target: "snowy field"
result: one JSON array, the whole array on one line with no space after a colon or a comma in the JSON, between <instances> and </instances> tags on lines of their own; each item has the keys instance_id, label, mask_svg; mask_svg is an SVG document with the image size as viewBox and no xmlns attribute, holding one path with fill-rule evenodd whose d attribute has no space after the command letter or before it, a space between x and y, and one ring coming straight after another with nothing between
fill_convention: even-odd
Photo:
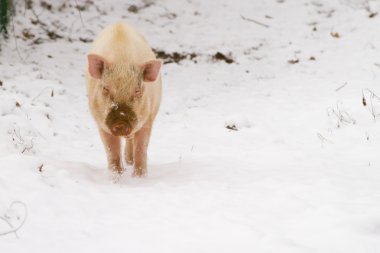
<instances>
[{"instance_id":1,"label":"snowy field","mask_svg":"<svg viewBox=\"0 0 380 253\"><path fill-rule=\"evenodd\" d=\"M35 0L33 6L25 6L23 1L16 1L17 14L11 24L9 41L2 41L0 56L0 211L0 253L36 252L174 252L256 252L380 253L380 101L380 12L380 1L340 0L237 0L209 1L194 0L126 1L49 1L55 4ZM111 181L106 166L106 157L94 122L88 110L84 76L90 42L103 27L118 21L128 22L143 34L154 49L168 53L195 54L177 63L173 62L163 65L163 101L153 132L149 150L148 177L140 179L131 177L132 168L127 166L127 173L117 184ZM214 58L218 51L229 61ZM4 233L23 225L16 233Z\"/></svg>"}]
</instances>

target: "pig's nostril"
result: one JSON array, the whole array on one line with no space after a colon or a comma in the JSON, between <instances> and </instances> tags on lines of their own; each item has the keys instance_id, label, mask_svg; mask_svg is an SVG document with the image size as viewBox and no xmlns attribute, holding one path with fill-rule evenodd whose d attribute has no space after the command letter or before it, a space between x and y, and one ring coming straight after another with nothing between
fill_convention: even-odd
<instances>
[{"instance_id":1,"label":"pig's nostril","mask_svg":"<svg viewBox=\"0 0 380 253\"><path fill-rule=\"evenodd\" d=\"M116 133L120 132L121 127L119 126L114 126L113 128L113 132Z\"/></svg>"},{"instance_id":2,"label":"pig's nostril","mask_svg":"<svg viewBox=\"0 0 380 253\"><path fill-rule=\"evenodd\" d=\"M113 126L112 129L113 134L118 135L128 135L130 133L130 129L124 125L122 124L118 124L120 125Z\"/></svg>"}]
</instances>

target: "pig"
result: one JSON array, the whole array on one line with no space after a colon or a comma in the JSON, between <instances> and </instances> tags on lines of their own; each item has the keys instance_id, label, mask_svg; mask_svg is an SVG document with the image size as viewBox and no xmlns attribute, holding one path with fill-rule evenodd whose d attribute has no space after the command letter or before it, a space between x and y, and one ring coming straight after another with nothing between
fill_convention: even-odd
<instances>
[{"instance_id":1,"label":"pig","mask_svg":"<svg viewBox=\"0 0 380 253\"><path fill-rule=\"evenodd\" d=\"M86 77L89 109L98 127L100 136L105 148L109 169L117 175L124 173L122 158L122 141L126 140L124 155L125 160L128 165L133 165L133 176L141 177L147 173L147 151L153 124L160 106L162 85L160 71L162 62L156 58L154 53L142 35L129 25L122 23L117 23L103 29L95 39L88 55L88 65Z\"/></svg>"}]
</instances>

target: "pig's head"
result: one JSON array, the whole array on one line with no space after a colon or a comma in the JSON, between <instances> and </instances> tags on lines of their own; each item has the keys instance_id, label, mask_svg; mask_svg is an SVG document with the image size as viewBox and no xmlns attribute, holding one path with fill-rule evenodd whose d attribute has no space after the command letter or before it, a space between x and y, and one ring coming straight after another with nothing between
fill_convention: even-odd
<instances>
[{"instance_id":1,"label":"pig's head","mask_svg":"<svg viewBox=\"0 0 380 253\"><path fill-rule=\"evenodd\" d=\"M139 66L135 65L130 65L126 63L109 63L102 57L91 53L88 57L88 69L90 76L96 80L95 90L90 100L91 105L96 115L97 120L101 121L102 125L108 128L109 132L116 136L127 136L131 134L136 126L140 124L138 116L142 109L141 106L144 100L144 85L151 85L158 77L161 65L161 61L157 60L148 61Z\"/></svg>"}]
</instances>

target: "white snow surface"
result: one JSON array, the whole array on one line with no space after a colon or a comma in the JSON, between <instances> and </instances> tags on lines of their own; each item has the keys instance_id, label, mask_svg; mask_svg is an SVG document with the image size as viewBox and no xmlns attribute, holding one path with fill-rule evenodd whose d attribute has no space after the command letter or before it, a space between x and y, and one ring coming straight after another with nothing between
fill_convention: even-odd
<instances>
[{"instance_id":1,"label":"white snow surface","mask_svg":"<svg viewBox=\"0 0 380 253\"><path fill-rule=\"evenodd\" d=\"M10 39L2 44L0 55L0 136L0 218L0 235L26 221L17 232L0 236L0 253L29 252L218 252L279 252L380 253L380 100L375 96L380 94L380 15L369 18L370 13L380 12L379 1L298 0L234 0L212 1L190 0L159 0L135 13L127 11L131 5L143 6L149 1L94 1L97 8L90 5L79 13L74 4L85 5L85 1L54 1L52 12L45 10L35 1L35 12L49 24L57 20L63 39L47 40L45 31L30 23L31 11L24 8L23 1L16 1L18 14L14 19ZM149 149L148 176L142 179L131 177L131 166L118 183L113 183L107 170L105 153L94 122L89 113L84 80L86 55L91 45L78 39L92 39L102 27L118 21L128 22L143 34L153 48L169 52L197 53L196 63L190 60L163 65L163 102L155 124ZM234 58L232 64L212 60L210 56L219 51ZM21 39L24 27L36 36L32 39ZM64 2L72 5L59 11L58 7ZM41 37L42 43L31 43ZM363 95L368 106L362 105Z\"/></svg>"}]
</instances>

